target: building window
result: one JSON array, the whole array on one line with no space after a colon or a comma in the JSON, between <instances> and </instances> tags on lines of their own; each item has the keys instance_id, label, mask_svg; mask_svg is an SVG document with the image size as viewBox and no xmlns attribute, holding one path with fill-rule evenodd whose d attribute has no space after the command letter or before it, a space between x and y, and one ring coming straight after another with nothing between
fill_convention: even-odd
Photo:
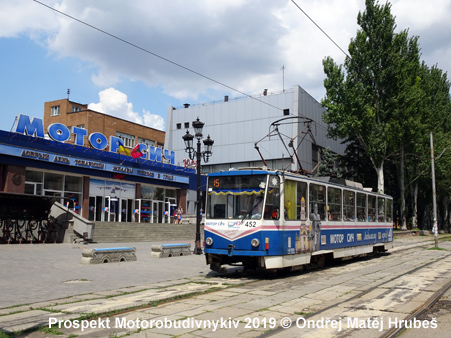
<instances>
[{"instance_id":1,"label":"building window","mask_svg":"<svg viewBox=\"0 0 451 338\"><path fill-rule=\"evenodd\" d=\"M72 112L79 112L83 109L81 108L76 106L72 106Z\"/></svg>"},{"instance_id":2,"label":"building window","mask_svg":"<svg viewBox=\"0 0 451 338\"><path fill-rule=\"evenodd\" d=\"M28 194L41 195L58 197L62 198L58 201L64 205L69 207L73 212L79 213L81 209L82 197L82 177L66 175L56 173L27 170L25 177L25 193Z\"/></svg>"},{"instance_id":3,"label":"building window","mask_svg":"<svg viewBox=\"0 0 451 338\"><path fill-rule=\"evenodd\" d=\"M319 156L320 156L319 152L319 148L314 144L312 144L312 169L313 169L318 165L319 161Z\"/></svg>"},{"instance_id":4,"label":"building window","mask_svg":"<svg viewBox=\"0 0 451 338\"><path fill-rule=\"evenodd\" d=\"M176 127L177 129L181 129L181 123L177 123Z\"/></svg>"},{"instance_id":5,"label":"building window","mask_svg":"<svg viewBox=\"0 0 451 338\"><path fill-rule=\"evenodd\" d=\"M145 144L146 147L147 148L142 150L145 155L147 156L147 152L149 148L150 147L155 145L155 141L146 139L139 137L138 138L138 144Z\"/></svg>"},{"instance_id":6,"label":"building window","mask_svg":"<svg viewBox=\"0 0 451 338\"><path fill-rule=\"evenodd\" d=\"M290 113L289 109L284 109L283 111L283 115L287 116L287 115L291 114Z\"/></svg>"},{"instance_id":7,"label":"building window","mask_svg":"<svg viewBox=\"0 0 451 338\"><path fill-rule=\"evenodd\" d=\"M60 115L60 106L55 106L51 107L51 116L56 116Z\"/></svg>"},{"instance_id":8,"label":"building window","mask_svg":"<svg viewBox=\"0 0 451 338\"><path fill-rule=\"evenodd\" d=\"M154 146L155 145L155 141L146 139L139 137L138 138L138 143L141 144L145 144L147 148L151 146Z\"/></svg>"},{"instance_id":9,"label":"building window","mask_svg":"<svg viewBox=\"0 0 451 338\"><path fill-rule=\"evenodd\" d=\"M189 122L185 122L185 129L189 129Z\"/></svg>"},{"instance_id":10,"label":"building window","mask_svg":"<svg viewBox=\"0 0 451 338\"><path fill-rule=\"evenodd\" d=\"M125 148L126 147L133 148L135 144L135 137L132 135L127 134L119 132L117 132L116 135L117 137L121 138L124 143Z\"/></svg>"},{"instance_id":11,"label":"building window","mask_svg":"<svg viewBox=\"0 0 451 338\"><path fill-rule=\"evenodd\" d=\"M43 193L43 172L33 171L26 170L25 181L25 194L42 195Z\"/></svg>"}]
</instances>

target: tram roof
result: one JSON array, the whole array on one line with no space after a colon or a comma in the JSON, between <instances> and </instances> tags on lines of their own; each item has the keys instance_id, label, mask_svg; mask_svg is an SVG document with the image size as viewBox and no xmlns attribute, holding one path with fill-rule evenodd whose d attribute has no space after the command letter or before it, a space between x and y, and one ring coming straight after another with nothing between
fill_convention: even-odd
<instances>
[{"instance_id":1,"label":"tram roof","mask_svg":"<svg viewBox=\"0 0 451 338\"><path fill-rule=\"evenodd\" d=\"M264 174L275 174L278 172L274 170L269 170L265 168L245 168L235 169L233 168L228 171L222 171L210 173L206 176L239 176L243 175Z\"/></svg>"},{"instance_id":2,"label":"tram roof","mask_svg":"<svg viewBox=\"0 0 451 338\"><path fill-rule=\"evenodd\" d=\"M343 188L346 187L352 190L355 190L382 196L391 197L391 196L375 192L370 188L364 188L361 183L344 179L340 179L329 177L310 177L296 173L289 172L280 170L270 170L265 167L258 167L254 168L241 168L237 169L233 168L229 169L229 171L221 171L207 174L208 177L240 176L253 175L263 175L267 174L280 175L286 175L294 177L300 178L314 182L321 183L327 183L327 184Z\"/></svg>"}]
</instances>

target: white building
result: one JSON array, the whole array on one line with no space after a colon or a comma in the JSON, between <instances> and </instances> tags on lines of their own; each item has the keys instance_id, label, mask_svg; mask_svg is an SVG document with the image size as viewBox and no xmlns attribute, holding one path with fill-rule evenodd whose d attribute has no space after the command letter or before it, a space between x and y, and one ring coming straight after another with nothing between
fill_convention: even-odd
<instances>
[{"instance_id":1,"label":"white building","mask_svg":"<svg viewBox=\"0 0 451 338\"><path fill-rule=\"evenodd\" d=\"M300 170L296 160L290 166L290 156L287 149L277 135L261 140L272 131L270 127L272 123L285 117L302 116L312 119L311 130L318 146L324 148L329 147L334 153L343 154L346 147L339 142L326 138L327 126L322 120L323 107L312 97L299 86L278 93L264 92L260 95L229 100L227 96L220 102L191 105L186 104L184 108L177 108L169 107L167 114L167 128L165 138L165 146L175 151L175 162L183 166L183 160L188 158L182 138L188 129L193 134L192 122L198 118L205 123L203 130L204 139L209 135L214 141L212 156L207 164L202 163L203 167L203 173L222 170L227 170L232 167L246 167L263 166L262 160L258 152L255 148L255 143L262 140L258 145L262 155L270 169L280 169L288 166L288 170ZM318 152L310 137L306 136L297 151L303 169L312 170L318 162ZM296 119L289 119L280 124L279 129L287 145L290 138L296 137L304 128L304 124ZM294 141L294 146L297 147L303 134Z\"/></svg>"},{"instance_id":2,"label":"white building","mask_svg":"<svg viewBox=\"0 0 451 338\"><path fill-rule=\"evenodd\" d=\"M275 169L300 170L296 157L290 165L291 159L289 153L293 149L288 147L289 139L297 136L305 127L303 121L295 118L286 120L278 128L285 142L285 146L278 135L274 135L269 138L265 138L272 130L270 125L274 122L287 117L304 116L314 121L311 125L311 130L317 145L316 147L310 136L305 136L303 142L298 146L304 135L302 134L293 142L303 169L310 171L316 166L319 160L318 148L330 148L334 153L344 154L345 146L338 141L326 138L327 126L322 120L323 106L298 85L291 89L276 93L269 92L265 90L259 95L234 99L230 99L226 96L223 101L219 102L191 105L187 104L181 108L168 107L167 124L165 139L165 146L175 152L175 163L181 166L188 157L182 137L186 134L187 129L193 135L192 122L198 118L205 123L203 130L204 139L209 135L214 140L213 153L206 165L202 160L202 172L205 173L241 167L259 167L264 165L259 153L255 148L255 143L259 141L258 147L269 169ZM194 213L195 198L195 191L188 193L188 213Z\"/></svg>"}]
</instances>

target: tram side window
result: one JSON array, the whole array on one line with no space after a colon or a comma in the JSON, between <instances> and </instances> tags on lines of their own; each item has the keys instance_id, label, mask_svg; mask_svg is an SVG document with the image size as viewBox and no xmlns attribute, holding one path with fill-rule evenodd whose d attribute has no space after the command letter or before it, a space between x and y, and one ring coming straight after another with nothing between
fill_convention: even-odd
<instances>
[{"instance_id":1,"label":"tram side window","mask_svg":"<svg viewBox=\"0 0 451 338\"><path fill-rule=\"evenodd\" d=\"M306 220L306 209L305 207L307 191L307 183L303 182L299 182L287 180L284 183L284 200L285 220Z\"/></svg>"},{"instance_id":2,"label":"tram side window","mask_svg":"<svg viewBox=\"0 0 451 338\"><path fill-rule=\"evenodd\" d=\"M341 221L342 219L341 211L342 209L342 202L341 189L329 187L328 190L328 220L331 221Z\"/></svg>"},{"instance_id":3,"label":"tram side window","mask_svg":"<svg viewBox=\"0 0 451 338\"><path fill-rule=\"evenodd\" d=\"M366 211L367 203L366 194L358 193L357 194L357 220L361 222L367 220Z\"/></svg>"},{"instance_id":4,"label":"tram side window","mask_svg":"<svg viewBox=\"0 0 451 338\"><path fill-rule=\"evenodd\" d=\"M284 207L285 219L288 220L295 220L296 218L296 202L297 204L296 195L297 190L296 187L296 183L298 182L294 181L286 180L284 183Z\"/></svg>"},{"instance_id":5,"label":"tram side window","mask_svg":"<svg viewBox=\"0 0 451 338\"><path fill-rule=\"evenodd\" d=\"M326 220L326 190L324 186L314 184L310 184L309 189L310 216L311 220L319 214L319 220Z\"/></svg>"},{"instance_id":6,"label":"tram side window","mask_svg":"<svg viewBox=\"0 0 451 338\"><path fill-rule=\"evenodd\" d=\"M368 195L368 221L373 222L377 221L376 220L376 196Z\"/></svg>"},{"instance_id":7,"label":"tram side window","mask_svg":"<svg viewBox=\"0 0 451 338\"><path fill-rule=\"evenodd\" d=\"M379 197L377 198L378 202L378 222L385 222L385 198Z\"/></svg>"},{"instance_id":8,"label":"tram side window","mask_svg":"<svg viewBox=\"0 0 451 338\"><path fill-rule=\"evenodd\" d=\"M296 205L297 203L296 219L301 220L307 220L307 210L306 206L307 200L307 183L305 182L297 182L297 200Z\"/></svg>"},{"instance_id":9,"label":"tram side window","mask_svg":"<svg viewBox=\"0 0 451 338\"><path fill-rule=\"evenodd\" d=\"M344 190L343 193L343 201L344 201L343 205L344 219L347 221L355 221L355 192Z\"/></svg>"},{"instance_id":10,"label":"tram side window","mask_svg":"<svg viewBox=\"0 0 451 338\"><path fill-rule=\"evenodd\" d=\"M392 222L393 218L392 217L392 209L393 201L391 199L387 199L386 202L386 221L388 222Z\"/></svg>"},{"instance_id":11,"label":"tram side window","mask_svg":"<svg viewBox=\"0 0 451 338\"><path fill-rule=\"evenodd\" d=\"M217 218L223 219L221 218L225 218L226 214L227 196L227 195L223 196L214 196L212 199L212 203L210 203L210 208L213 207L213 210L209 210L209 217L219 219Z\"/></svg>"},{"instance_id":12,"label":"tram side window","mask_svg":"<svg viewBox=\"0 0 451 338\"><path fill-rule=\"evenodd\" d=\"M280 215L280 181L278 176L270 176L269 181L268 190L264 212L264 219L279 219Z\"/></svg>"}]
</instances>

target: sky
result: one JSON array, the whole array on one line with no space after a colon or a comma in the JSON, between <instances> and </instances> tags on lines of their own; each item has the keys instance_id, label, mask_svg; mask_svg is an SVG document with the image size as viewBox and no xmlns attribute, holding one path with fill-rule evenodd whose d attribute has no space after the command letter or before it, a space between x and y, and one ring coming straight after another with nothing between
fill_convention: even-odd
<instances>
[{"instance_id":1,"label":"sky","mask_svg":"<svg viewBox=\"0 0 451 338\"><path fill-rule=\"evenodd\" d=\"M181 107L185 103L193 104L220 101L227 95L231 98L260 94L265 89L272 93L298 85L319 101L325 96L322 60L329 55L339 64L343 63L345 56L291 0L155 0L149 1L99 0L0 0L0 96L2 100L0 130L10 131L18 114L43 118L44 102L67 98L78 103L88 104L91 109L165 131L168 106ZM392 14L396 17L397 31L409 29L409 36L418 36L423 60L430 66L436 65L447 73L451 68L451 0L392 0ZM357 15L365 9L365 0L294 0L299 7L345 51L358 30Z\"/></svg>"}]
</instances>

